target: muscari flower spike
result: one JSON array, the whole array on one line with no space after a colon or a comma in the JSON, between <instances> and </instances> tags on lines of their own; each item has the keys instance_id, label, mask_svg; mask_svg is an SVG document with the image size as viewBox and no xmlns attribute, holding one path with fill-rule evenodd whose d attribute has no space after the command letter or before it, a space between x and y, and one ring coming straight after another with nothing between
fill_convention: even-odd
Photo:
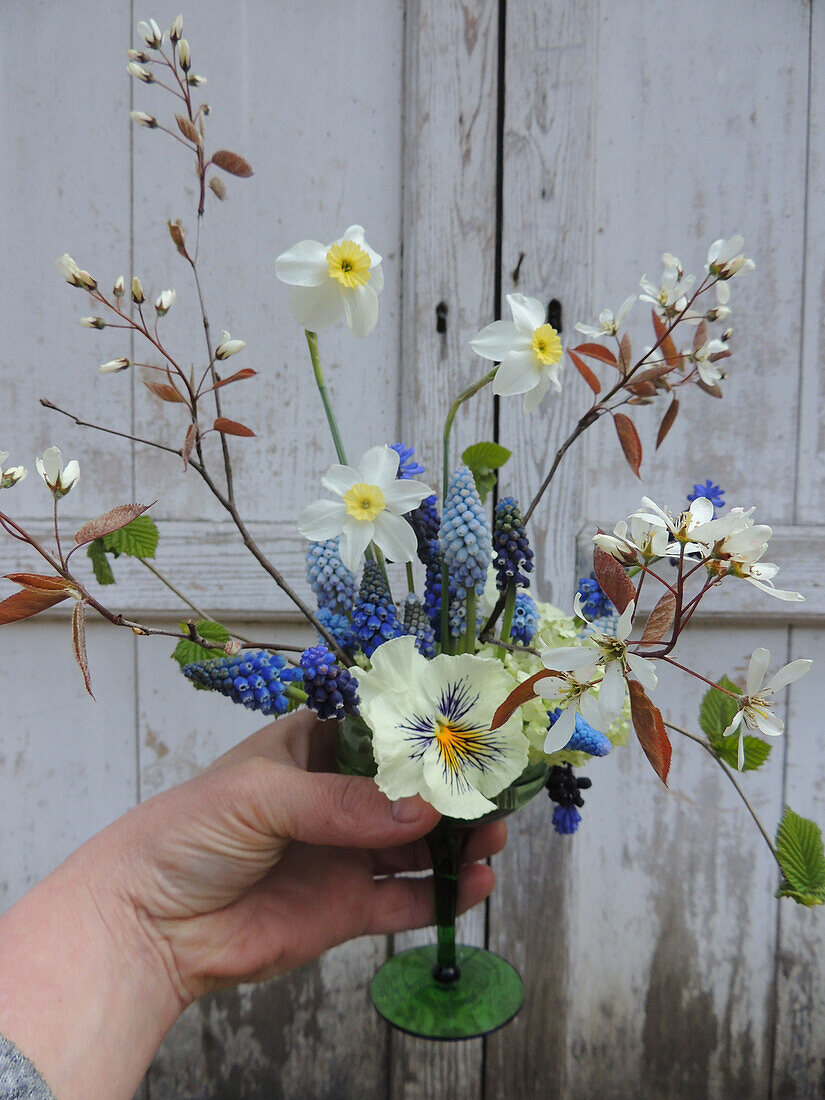
<instances>
[{"instance_id":1,"label":"muscari flower spike","mask_svg":"<svg viewBox=\"0 0 825 1100\"><path fill-rule=\"evenodd\" d=\"M199 687L217 691L250 709L259 710L265 715L279 715L286 712L289 702L285 689L288 684L303 677L301 670L289 666L282 656L263 650L247 650L234 657L226 657L196 662L183 666L183 674Z\"/></svg>"},{"instance_id":2,"label":"muscari flower spike","mask_svg":"<svg viewBox=\"0 0 825 1100\"><path fill-rule=\"evenodd\" d=\"M614 606L599 584L594 572L588 576L580 578L577 587L577 592L581 598L583 610L586 612L588 619L593 620L608 618L615 612Z\"/></svg>"},{"instance_id":3,"label":"muscari flower spike","mask_svg":"<svg viewBox=\"0 0 825 1100\"><path fill-rule=\"evenodd\" d=\"M339 537L308 544L306 552L306 567L308 580L316 596L319 608L328 608L334 611L339 609L348 611L352 608L357 592L357 582L355 574L345 567L339 553Z\"/></svg>"},{"instance_id":4,"label":"muscari flower spike","mask_svg":"<svg viewBox=\"0 0 825 1100\"><path fill-rule=\"evenodd\" d=\"M583 807L584 801L580 792L593 784L588 777L576 777L569 763L564 765L552 767L547 782L547 788L550 799L557 804L554 808L552 820L555 831L563 835L570 835L576 831L582 819L576 807Z\"/></svg>"},{"instance_id":5,"label":"muscari flower spike","mask_svg":"<svg viewBox=\"0 0 825 1100\"><path fill-rule=\"evenodd\" d=\"M399 637L405 633L403 625L399 620L380 567L376 561L366 561L358 596L353 609L352 623L354 632L366 656L370 657L381 644L391 638Z\"/></svg>"},{"instance_id":6,"label":"muscari flower spike","mask_svg":"<svg viewBox=\"0 0 825 1100\"><path fill-rule=\"evenodd\" d=\"M725 504L724 497L724 491L720 486L713 483L711 479L707 479L705 483L700 483L694 484L692 493L687 495L687 501L691 504L700 497L704 497L710 501L714 509L714 516L719 509L723 508Z\"/></svg>"},{"instance_id":7,"label":"muscari flower spike","mask_svg":"<svg viewBox=\"0 0 825 1100\"><path fill-rule=\"evenodd\" d=\"M426 572L424 602L424 608L433 630L435 640L440 643L441 637L440 629L442 574L442 567L443 559L438 538L433 538L428 544L426 560ZM449 597L452 603L455 593L451 583L449 593Z\"/></svg>"},{"instance_id":8,"label":"muscari flower spike","mask_svg":"<svg viewBox=\"0 0 825 1100\"><path fill-rule=\"evenodd\" d=\"M405 600L403 618L404 632L415 637L417 650L425 657L429 659L435 656L435 638L433 629L428 618L426 609L417 595L410 593Z\"/></svg>"},{"instance_id":9,"label":"muscari flower spike","mask_svg":"<svg viewBox=\"0 0 825 1100\"><path fill-rule=\"evenodd\" d=\"M534 600L527 592L519 591L516 596L510 632L510 639L525 646L530 645L538 631L538 610Z\"/></svg>"},{"instance_id":10,"label":"muscari flower spike","mask_svg":"<svg viewBox=\"0 0 825 1100\"><path fill-rule=\"evenodd\" d=\"M437 552L438 548L438 534L441 520L438 512L436 495L434 494L423 500L419 506L409 513L407 517L416 535L417 541L417 552L419 559L425 566L429 565L433 556L433 541Z\"/></svg>"},{"instance_id":11,"label":"muscari flower spike","mask_svg":"<svg viewBox=\"0 0 825 1100\"><path fill-rule=\"evenodd\" d=\"M388 445L399 455L399 465L397 474L397 478L404 479L411 479L416 478L425 473L425 467L414 460L414 447L401 442Z\"/></svg>"},{"instance_id":12,"label":"muscari flower spike","mask_svg":"<svg viewBox=\"0 0 825 1100\"><path fill-rule=\"evenodd\" d=\"M494 519L493 546L495 553L494 565L496 572L496 581L498 589L502 592L511 582L520 588L529 587L530 580L526 575L534 569L533 554L529 544L520 509L513 497L503 497L496 506Z\"/></svg>"},{"instance_id":13,"label":"muscari flower spike","mask_svg":"<svg viewBox=\"0 0 825 1100\"><path fill-rule=\"evenodd\" d=\"M604 757L611 751L612 745L608 737L603 733L593 728L579 713L575 715L575 726L573 735L564 747L565 750L582 751L596 757ZM548 712L551 727L562 714L561 708L556 708Z\"/></svg>"},{"instance_id":14,"label":"muscari flower spike","mask_svg":"<svg viewBox=\"0 0 825 1100\"><path fill-rule=\"evenodd\" d=\"M474 590L479 596L483 593L488 567L492 558L492 539L482 504L471 472L465 465L456 469L451 476L439 534L440 546L449 569L451 586L455 588L456 602L451 601L450 614L450 630L454 637L464 632L466 618L464 601L469 591Z\"/></svg>"},{"instance_id":15,"label":"muscari flower spike","mask_svg":"<svg viewBox=\"0 0 825 1100\"><path fill-rule=\"evenodd\" d=\"M304 689L307 694L307 706L314 711L323 719L341 719L347 714L356 714L359 701L358 692L358 684L349 670L341 667L336 661L333 655L325 645L319 644L304 651L300 658Z\"/></svg>"},{"instance_id":16,"label":"muscari flower spike","mask_svg":"<svg viewBox=\"0 0 825 1100\"><path fill-rule=\"evenodd\" d=\"M350 621L346 616L333 611L327 607L320 607L316 615L318 620L344 651L351 655L358 646L358 641L353 631ZM324 641L321 637L318 641Z\"/></svg>"}]
</instances>

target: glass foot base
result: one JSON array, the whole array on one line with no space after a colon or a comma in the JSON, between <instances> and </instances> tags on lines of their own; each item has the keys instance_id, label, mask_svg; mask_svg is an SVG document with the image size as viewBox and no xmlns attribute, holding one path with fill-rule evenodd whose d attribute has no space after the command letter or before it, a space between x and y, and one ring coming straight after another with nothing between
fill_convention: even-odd
<instances>
[{"instance_id":1,"label":"glass foot base","mask_svg":"<svg viewBox=\"0 0 825 1100\"><path fill-rule=\"evenodd\" d=\"M440 1040L457 1040L479 1037L490 1033L505 1025L518 1013L524 998L523 982L516 969L498 955L477 947L458 945L456 949L460 978L450 983L438 982L433 976L437 947L433 944L404 951L386 961L375 974L370 987L371 1000L380 1015L397 1028L414 1036Z\"/></svg>"}]
</instances>

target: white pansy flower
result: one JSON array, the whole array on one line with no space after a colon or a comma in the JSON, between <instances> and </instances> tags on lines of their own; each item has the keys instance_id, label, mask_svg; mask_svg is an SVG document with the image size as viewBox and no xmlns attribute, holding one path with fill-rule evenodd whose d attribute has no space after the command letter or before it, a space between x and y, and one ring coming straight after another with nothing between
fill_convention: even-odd
<instances>
[{"instance_id":1,"label":"white pansy flower","mask_svg":"<svg viewBox=\"0 0 825 1100\"><path fill-rule=\"evenodd\" d=\"M327 246L313 240L304 240L277 257L275 265L276 274L281 281L291 286L290 303L295 319L308 330L317 331L329 327L344 317L354 336L366 336L374 329L378 316L378 295L383 287L384 280L380 257L366 242L363 227L354 224L341 237Z\"/></svg>"},{"instance_id":2,"label":"white pansy flower","mask_svg":"<svg viewBox=\"0 0 825 1100\"><path fill-rule=\"evenodd\" d=\"M615 316L608 307L599 313L597 326L586 325L580 322L575 323L575 329L584 335L593 337L610 336L615 336L622 327L637 297L634 293L623 302Z\"/></svg>"},{"instance_id":3,"label":"white pansy flower","mask_svg":"<svg viewBox=\"0 0 825 1100\"><path fill-rule=\"evenodd\" d=\"M506 295L513 321L498 320L485 327L470 341L470 345L480 357L500 363L492 385L493 393L502 397L524 393L524 411L529 412L536 408L552 383L557 392L562 389L558 376L561 368L562 346L556 331L546 320L545 308L539 300L519 294Z\"/></svg>"},{"instance_id":4,"label":"white pansy flower","mask_svg":"<svg viewBox=\"0 0 825 1100\"><path fill-rule=\"evenodd\" d=\"M57 499L63 497L74 487L79 477L79 463L75 460L71 460L64 468L60 450L53 446L46 449L42 457L36 457L36 467L38 472Z\"/></svg>"},{"instance_id":5,"label":"white pansy flower","mask_svg":"<svg viewBox=\"0 0 825 1100\"><path fill-rule=\"evenodd\" d=\"M432 494L431 488L418 480L397 478L399 454L390 447L383 445L367 450L355 468L343 465L332 465L321 479L323 487L341 498L335 501L318 500L304 508L298 519L298 529L310 541L322 541L340 536L340 555L345 567L357 571L363 553L372 540L394 562L414 561L417 547L416 534L404 515L417 507L424 498Z\"/></svg>"},{"instance_id":6,"label":"white pansy flower","mask_svg":"<svg viewBox=\"0 0 825 1100\"><path fill-rule=\"evenodd\" d=\"M643 276L639 283L644 292L639 299L651 303L658 316L664 318L671 318L685 310L687 305L687 295L695 281L695 276L685 274L677 258L666 252L663 256L664 269L660 286L658 286ZM691 316L689 319L698 323L699 317Z\"/></svg>"},{"instance_id":7,"label":"white pansy flower","mask_svg":"<svg viewBox=\"0 0 825 1100\"><path fill-rule=\"evenodd\" d=\"M9 467L3 470L3 465L8 457L9 452L4 451L0 451L0 488L10 488L24 479L28 475L26 470L23 466Z\"/></svg>"},{"instance_id":8,"label":"white pansy flower","mask_svg":"<svg viewBox=\"0 0 825 1100\"><path fill-rule=\"evenodd\" d=\"M772 711L772 697L776 692L798 680L810 670L813 662L809 659L797 659L780 668L767 682L762 684L770 662L770 652L764 648L757 648L750 658L747 675L745 695L740 697L740 708L723 735L729 735L739 731L737 767L742 770L744 763L744 738L745 728L758 731L769 736L780 736L784 730L784 723Z\"/></svg>"},{"instance_id":9,"label":"white pansy flower","mask_svg":"<svg viewBox=\"0 0 825 1100\"><path fill-rule=\"evenodd\" d=\"M717 297L721 304L727 303L729 291L726 286L720 294L720 288L728 280L738 274L744 274L755 269L755 262L747 257L740 251L744 245L744 237L737 234L726 240L722 238L713 242L708 253L706 270L711 274L715 275L724 282L717 284Z\"/></svg>"},{"instance_id":10,"label":"white pansy flower","mask_svg":"<svg viewBox=\"0 0 825 1100\"><path fill-rule=\"evenodd\" d=\"M456 818L473 819L497 809L491 799L516 780L528 764L528 743L523 733L519 708L498 730L489 729L496 710L513 688L512 678L497 660L469 655L440 655L428 661L416 651L414 637L404 636L386 641L373 653L371 670L357 673L361 715L373 731L372 750L377 764L376 785L392 800L418 794L443 814Z\"/></svg>"},{"instance_id":11,"label":"white pansy flower","mask_svg":"<svg viewBox=\"0 0 825 1100\"><path fill-rule=\"evenodd\" d=\"M724 358L729 352L728 345L717 337L706 342L688 354L688 358L694 362L702 380L707 385L713 385L725 376L724 372L718 364L718 360Z\"/></svg>"}]
</instances>

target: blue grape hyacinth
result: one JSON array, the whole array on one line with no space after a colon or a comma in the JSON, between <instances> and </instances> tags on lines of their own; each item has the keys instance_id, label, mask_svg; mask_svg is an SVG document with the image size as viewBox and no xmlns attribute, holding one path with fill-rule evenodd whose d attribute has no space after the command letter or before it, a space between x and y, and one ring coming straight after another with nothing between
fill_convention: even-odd
<instances>
[{"instance_id":1,"label":"blue grape hyacinth","mask_svg":"<svg viewBox=\"0 0 825 1100\"><path fill-rule=\"evenodd\" d=\"M579 579L577 589L582 601L582 608L590 621L611 617L615 610L614 606L599 584L593 571L590 575Z\"/></svg>"},{"instance_id":2,"label":"blue grape hyacinth","mask_svg":"<svg viewBox=\"0 0 825 1100\"><path fill-rule=\"evenodd\" d=\"M263 650L246 650L233 657L226 657L196 662L183 666L183 674L199 687L217 691L249 709L258 710L267 716L284 714L288 708L289 702L286 692L286 685L302 678L302 670L289 666L282 656Z\"/></svg>"},{"instance_id":3,"label":"blue grape hyacinth","mask_svg":"<svg viewBox=\"0 0 825 1100\"><path fill-rule=\"evenodd\" d=\"M349 619L344 615L335 612L326 607L322 607L318 610L316 617L338 644L345 652L351 655L357 647L358 641L354 633Z\"/></svg>"},{"instance_id":4,"label":"blue grape hyacinth","mask_svg":"<svg viewBox=\"0 0 825 1100\"><path fill-rule=\"evenodd\" d=\"M397 477L403 479L413 479L417 478L425 473L425 467L415 461L414 456L415 451L413 445L408 445L402 442L388 445L399 455L399 464Z\"/></svg>"},{"instance_id":5,"label":"blue grape hyacinth","mask_svg":"<svg viewBox=\"0 0 825 1100\"><path fill-rule=\"evenodd\" d=\"M404 606L403 621L405 633L414 636L416 640L416 647L423 656L429 659L435 656L435 639L434 632L429 620L426 609L417 595L410 593L406 598Z\"/></svg>"},{"instance_id":6,"label":"blue grape hyacinth","mask_svg":"<svg viewBox=\"0 0 825 1100\"><path fill-rule=\"evenodd\" d=\"M577 810L585 804L580 791L591 788L591 780L586 777L578 777L573 773L572 766L568 763L563 765L554 765L550 770L546 786L550 798L555 804L552 820L555 831L560 834L569 835L576 831L581 821L581 816Z\"/></svg>"},{"instance_id":7,"label":"blue grape hyacinth","mask_svg":"<svg viewBox=\"0 0 825 1100\"><path fill-rule=\"evenodd\" d=\"M339 537L330 540L309 542L306 552L306 562L307 578L316 596L319 608L328 608L332 610L350 612L357 592L357 578L342 562L339 551Z\"/></svg>"},{"instance_id":8,"label":"blue grape hyacinth","mask_svg":"<svg viewBox=\"0 0 825 1100\"><path fill-rule=\"evenodd\" d=\"M535 601L527 592L519 591L516 596L510 632L511 641L517 642L525 646L529 646L533 640L538 629L539 616Z\"/></svg>"},{"instance_id":9,"label":"blue grape hyacinth","mask_svg":"<svg viewBox=\"0 0 825 1100\"><path fill-rule=\"evenodd\" d=\"M606 756L611 750L612 744L605 734L593 728L578 712L575 716L575 726L573 735L564 748L568 750L582 751L596 757ZM561 708L556 708L549 712L550 726L554 724L561 714Z\"/></svg>"},{"instance_id":10,"label":"blue grape hyacinth","mask_svg":"<svg viewBox=\"0 0 825 1100\"><path fill-rule=\"evenodd\" d=\"M424 604L424 608L433 630L435 640L440 643L441 637L441 607L442 567L443 559L438 539L432 539L429 544L427 553ZM452 602L455 594L450 585L450 598Z\"/></svg>"},{"instance_id":11,"label":"blue grape hyacinth","mask_svg":"<svg viewBox=\"0 0 825 1100\"><path fill-rule=\"evenodd\" d=\"M495 553L494 565L498 590L502 591L510 584L514 583L519 588L529 587L530 581L528 575L534 568L533 553L530 547L520 509L514 498L505 496L497 503L494 517L493 546Z\"/></svg>"},{"instance_id":12,"label":"blue grape hyacinth","mask_svg":"<svg viewBox=\"0 0 825 1100\"><path fill-rule=\"evenodd\" d=\"M438 512L436 496L433 494L423 500L419 506L408 514L407 518L416 535L417 543L417 552L419 559L425 566L429 565L433 553L432 544L434 540L437 548L438 533L440 526L440 517Z\"/></svg>"},{"instance_id":13,"label":"blue grape hyacinth","mask_svg":"<svg viewBox=\"0 0 825 1100\"><path fill-rule=\"evenodd\" d=\"M307 694L307 706L314 711L323 719L341 719L347 714L356 714L359 701L357 680L353 677L350 671L340 666L331 652L325 645L319 644L304 651L300 658L304 689Z\"/></svg>"},{"instance_id":14,"label":"blue grape hyacinth","mask_svg":"<svg viewBox=\"0 0 825 1100\"><path fill-rule=\"evenodd\" d=\"M353 611L352 624L355 635L365 655L369 658L377 647L390 638L401 636L405 633L403 625L399 620L395 606L392 601L380 567L375 561L366 561L359 591Z\"/></svg>"},{"instance_id":15,"label":"blue grape hyacinth","mask_svg":"<svg viewBox=\"0 0 825 1100\"><path fill-rule=\"evenodd\" d=\"M463 632L466 618L463 602L470 590L479 595L483 592L489 565L492 559L492 537L471 470L461 465L451 476L439 534L440 547L449 569L450 585L455 591L455 603L451 596L450 619L450 631L455 637Z\"/></svg>"}]
</instances>

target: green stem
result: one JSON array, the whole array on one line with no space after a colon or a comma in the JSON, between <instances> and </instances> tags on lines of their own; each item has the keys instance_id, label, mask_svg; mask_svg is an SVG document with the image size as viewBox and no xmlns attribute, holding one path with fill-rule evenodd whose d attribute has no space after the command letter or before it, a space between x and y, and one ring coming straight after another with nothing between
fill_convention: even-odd
<instances>
[{"instance_id":1,"label":"green stem","mask_svg":"<svg viewBox=\"0 0 825 1100\"><path fill-rule=\"evenodd\" d=\"M412 563L408 562L406 565L406 573L408 588L408 592L411 594L415 594L415 586Z\"/></svg>"},{"instance_id":2,"label":"green stem","mask_svg":"<svg viewBox=\"0 0 825 1100\"><path fill-rule=\"evenodd\" d=\"M307 693L292 683L285 684L284 690L287 697L292 699L300 703L305 704L308 699Z\"/></svg>"},{"instance_id":3,"label":"green stem","mask_svg":"<svg viewBox=\"0 0 825 1100\"><path fill-rule=\"evenodd\" d=\"M318 340L316 332L305 330L305 334L311 359L316 384L320 394L334 443L339 462L344 465L348 465L342 441L333 409L322 371L318 350Z\"/></svg>"},{"instance_id":4,"label":"green stem","mask_svg":"<svg viewBox=\"0 0 825 1100\"><path fill-rule=\"evenodd\" d=\"M476 593L474 589L470 589L467 594L466 599L466 621L463 648L463 652L471 654L475 653L476 623Z\"/></svg>"},{"instance_id":5,"label":"green stem","mask_svg":"<svg viewBox=\"0 0 825 1100\"><path fill-rule=\"evenodd\" d=\"M500 637L503 643L510 643L512 625L516 596L516 587L514 582L507 585L505 597L504 609ZM500 647L497 654L498 660L503 660L504 656L504 648Z\"/></svg>"}]
</instances>

